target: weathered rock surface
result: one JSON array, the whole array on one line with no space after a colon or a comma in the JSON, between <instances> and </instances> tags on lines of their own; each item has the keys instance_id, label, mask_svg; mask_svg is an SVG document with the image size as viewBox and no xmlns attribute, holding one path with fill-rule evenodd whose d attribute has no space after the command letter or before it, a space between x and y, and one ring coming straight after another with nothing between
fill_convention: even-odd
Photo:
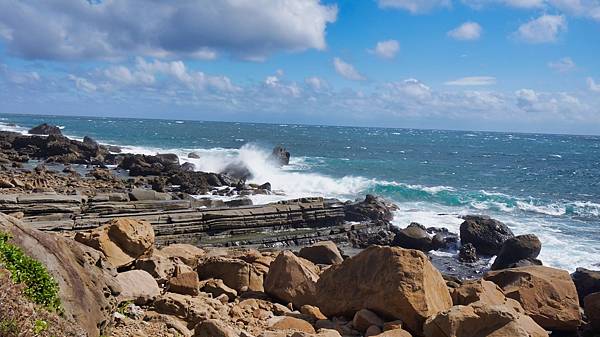
<instances>
[{"instance_id":1,"label":"weathered rock surface","mask_svg":"<svg viewBox=\"0 0 600 337\"><path fill-rule=\"evenodd\" d=\"M460 226L460 236L462 244L470 243L474 246L479 254L486 255L497 255L500 251L503 243L508 239L514 237L514 235L510 229L504 223L486 216L474 216L470 215L464 217L464 221Z\"/></svg>"},{"instance_id":2,"label":"weathered rock surface","mask_svg":"<svg viewBox=\"0 0 600 337\"><path fill-rule=\"evenodd\" d=\"M216 298L224 294L226 295L229 301L233 301L238 295L237 291L229 287L220 279L209 279L200 282L199 285L201 291L207 293L212 294L213 298Z\"/></svg>"},{"instance_id":3,"label":"weathered rock surface","mask_svg":"<svg viewBox=\"0 0 600 337\"><path fill-rule=\"evenodd\" d=\"M194 329L194 333L193 337L239 337L239 334L232 328L221 321L216 319L209 319L201 323Z\"/></svg>"},{"instance_id":4,"label":"weathered rock surface","mask_svg":"<svg viewBox=\"0 0 600 337\"><path fill-rule=\"evenodd\" d=\"M207 253L202 249L193 245L185 244L171 244L158 250L158 254L166 257L170 259L178 259L187 265L193 268L196 268L198 264L198 260Z\"/></svg>"},{"instance_id":5,"label":"weathered rock surface","mask_svg":"<svg viewBox=\"0 0 600 337\"><path fill-rule=\"evenodd\" d=\"M524 309L526 314L535 320L539 325L548 330L565 331L575 330L580 324L581 318L577 293L575 286L568 273L563 270L541 266L529 266L488 272L484 278L497 284L503 291L506 296L519 302Z\"/></svg>"},{"instance_id":6,"label":"weathered rock surface","mask_svg":"<svg viewBox=\"0 0 600 337\"><path fill-rule=\"evenodd\" d=\"M421 333L423 324L427 318L452 306L452 300L441 274L432 265L426 255L419 251L392 247L373 246L346 260L342 264L332 266L321 275L317 285L317 300L318 306L325 315L329 317L341 315L351 317L356 312L362 309L369 309L386 318L403 320L408 331L417 334Z\"/></svg>"},{"instance_id":7,"label":"weathered rock surface","mask_svg":"<svg viewBox=\"0 0 600 337\"><path fill-rule=\"evenodd\" d=\"M176 266L174 274L169 280L168 285L168 291L186 295L190 295L194 296L199 294L199 278L197 273L190 267L184 264L181 264Z\"/></svg>"},{"instance_id":8,"label":"weathered rock surface","mask_svg":"<svg viewBox=\"0 0 600 337\"><path fill-rule=\"evenodd\" d=\"M125 219L116 219L111 221L105 225L93 230L89 233L77 233L75 240L93 248L103 253L111 264L116 267L122 267L130 264L139 257L150 252L153 248L154 242L154 232L151 224L147 222L124 218Z\"/></svg>"},{"instance_id":9,"label":"weathered rock surface","mask_svg":"<svg viewBox=\"0 0 600 337\"><path fill-rule=\"evenodd\" d=\"M542 264L536 259L541 251L542 243L536 235L532 234L528 234L524 235L521 235L508 239L504 242L500 251L491 267L492 270L496 270L515 267L519 264L529 263L538 265Z\"/></svg>"},{"instance_id":10,"label":"weathered rock surface","mask_svg":"<svg viewBox=\"0 0 600 337\"><path fill-rule=\"evenodd\" d=\"M269 325L271 329L276 330L291 330L303 332L311 334L315 334L315 329L311 324L304 320L292 317L286 316L279 316L273 318Z\"/></svg>"},{"instance_id":11,"label":"weathered rock surface","mask_svg":"<svg viewBox=\"0 0 600 337\"><path fill-rule=\"evenodd\" d=\"M415 249L420 250L426 252L433 249L432 238L427 232L425 227L417 223L411 223L405 228L398 231L395 236L392 245L397 246L408 249Z\"/></svg>"},{"instance_id":12,"label":"weathered rock surface","mask_svg":"<svg viewBox=\"0 0 600 337\"><path fill-rule=\"evenodd\" d=\"M362 309L357 311L353 318L352 323L355 329L362 332L366 332L369 327L373 326L377 326L378 328L382 328L385 322L375 313L370 310L366 309Z\"/></svg>"},{"instance_id":13,"label":"weathered rock surface","mask_svg":"<svg viewBox=\"0 0 600 337\"><path fill-rule=\"evenodd\" d=\"M319 270L312 262L296 256L291 251L282 251L271 264L269 271L265 279L265 292L271 296L285 303L291 303L298 308L306 304L315 304L316 284L319 277L318 274Z\"/></svg>"},{"instance_id":14,"label":"weathered rock surface","mask_svg":"<svg viewBox=\"0 0 600 337\"><path fill-rule=\"evenodd\" d=\"M451 292L454 305L466 305L480 301L489 305L496 305L504 303L505 299L505 296L501 289L493 282L480 279L465 282Z\"/></svg>"},{"instance_id":15,"label":"weathered rock surface","mask_svg":"<svg viewBox=\"0 0 600 337\"><path fill-rule=\"evenodd\" d=\"M263 291L263 280L262 276L256 268L251 264L239 259L222 257L209 257L200 262L197 268L198 274L201 280L212 279L221 279L228 286L239 292L248 291Z\"/></svg>"},{"instance_id":16,"label":"weathered rock surface","mask_svg":"<svg viewBox=\"0 0 600 337\"><path fill-rule=\"evenodd\" d=\"M571 276L575 284L579 298L580 303L583 303L583 299L588 295L596 292L600 292L600 271L596 271L590 270L583 268L577 268L575 272Z\"/></svg>"},{"instance_id":17,"label":"weathered rock surface","mask_svg":"<svg viewBox=\"0 0 600 337\"><path fill-rule=\"evenodd\" d=\"M327 265L343 263L343 259L339 250L335 243L331 241L322 241L307 247L303 247L299 252L299 256L316 264L323 264Z\"/></svg>"},{"instance_id":18,"label":"weathered rock surface","mask_svg":"<svg viewBox=\"0 0 600 337\"><path fill-rule=\"evenodd\" d=\"M476 249L473 244L469 243L465 243L467 244L464 244L460 247L458 257L459 257L459 261L469 263L473 263L479 260L478 259L478 258Z\"/></svg>"},{"instance_id":19,"label":"weathered rock surface","mask_svg":"<svg viewBox=\"0 0 600 337\"><path fill-rule=\"evenodd\" d=\"M155 299L161 292L157 282L148 272L141 270L132 270L117 274L116 280L121 287L122 291L118 298L119 302L124 302L131 301L139 305L143 305Z\"/></svg>"},{"instance_id":20,"label":"weathered rock surface","mask_svg":"<svg viewBox=\"0 0 600 337\"><path fill-rule=\"evenodd\" d=\"M523 313L518 303L514 303L510 299L504 304L496 305L492 305L482 302L475 302L466 306L455 306L428 319L424 327L424 336L429 337L544 337L548 337L548 333L543 328L538 325L529 317Z\"/></svg>"},{"instance_id":21,"label":"weathered rock surface","mask_svg":"<svg viewBox=\"0 0 600 337\"><path fill-rule=\"evenodd\" d=\"M32 229L15 219L0 213L0 230L9 233L12 237L11 242L18 246L29 256L41 262L48 270L59 284L61 303L64 310L64 316L75 324L79 324L90 336L98 336L107 326L110 320L110 316L116 307L117 303L115 296L122 291L114 279L114 274L102 256L94 250L70 239Z\"/></svg>"},{"instance_id":22,"label":"weathered rock surface","mask_svg":"<svg viewBox=\"0 0 600 337\"><path fill-rule=\"evenodd\" d=\"M584 303L585 313L592 327L596 332L600 332L600 292L596 292L588 295L584 298Z\"/></svg>"}]
</instances>

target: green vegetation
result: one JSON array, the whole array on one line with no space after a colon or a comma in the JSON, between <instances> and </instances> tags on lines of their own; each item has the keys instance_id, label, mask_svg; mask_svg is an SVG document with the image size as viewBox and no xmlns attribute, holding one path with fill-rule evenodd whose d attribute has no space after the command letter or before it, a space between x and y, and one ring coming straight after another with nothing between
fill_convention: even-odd
<instances>
[{"instance_id":1,"label":"green vegetation","mask_svg":"<svg viewBox=\"0 0 600 337\"><path fill-rule=\"evenodd\" d=\"M6 233L0 232L0 261L6 269L10 271L13 282L20 283L25 285L24 294L34 302L47 308L52 311L60 311L60 299L58 295L59 289L57 282L52 277L41 263L24 254L20 248L9 243L10 236Z\"/></svg>"},{"instance_id":2,"label":"green vegetation","mask_svg":"<svg viewBox=\"0 0 600 337\"><path fill-rule=\"evenodd\" d=\"M37 335L44 331L46 331L48 328L48 323L44 320L37 319L35 322L34 327L34 333Z\"/></svg>"},{"instance_id":3,"label":"green vegetation","mask_svg":"<svg viewBox=\"0 0 600 337\"><path fill-rule=\"evenodd\" d=\"M0 320L0 336L6 336L17 335L19 332L19 330L17 322L15 319L2 319L4 320Z\"/></svg>"}]
</instances>

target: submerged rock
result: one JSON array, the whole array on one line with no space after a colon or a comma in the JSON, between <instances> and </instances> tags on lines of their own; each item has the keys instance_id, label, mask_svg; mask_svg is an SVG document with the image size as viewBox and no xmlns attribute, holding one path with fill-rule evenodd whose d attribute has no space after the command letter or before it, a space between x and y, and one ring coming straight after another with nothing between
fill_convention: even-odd
<instances>
[{"instance_id":1,"label":"submerged rock","mask_svg":"<svg viewBox=\"0 0 600 337\"><path fill-rule=\"evenodd\" d=\"M478 259L476 248L471 243L467 243L463 245L462 245L459 251L458 257L460 262L473 263L479 260Z\"/></svg>"},{"instance_id":2,"label":"submerged rock","mask_svg":"<svg viewBox=\"0 0 600 337\"><path fill-rule=\"evenodd\" d=\"M464 217L464 221L460 226L460 239L463 244L470 243L474 246L479 254L486 255L497 255L500 251L504 242L508 239L514 237L514 235L510 229L504 223L486 216L478 216L470 215Z\"/></svg>"}]
</instances>

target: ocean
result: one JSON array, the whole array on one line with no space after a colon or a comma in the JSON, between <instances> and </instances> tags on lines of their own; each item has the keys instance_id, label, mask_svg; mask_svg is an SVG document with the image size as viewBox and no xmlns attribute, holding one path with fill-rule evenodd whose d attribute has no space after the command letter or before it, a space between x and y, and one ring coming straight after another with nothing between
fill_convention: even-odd
<instances>
[{"instance_id":1,"label":"ocean","mask_svg":"<svg viewBox=\"0 0 600 337\"><path fill-rule=\"evenodd\" d=\"M233 162L244 163L253 175L252 182L260 183L271 182L272 188L284 195L254 196L255 203L305 196L320 196L347 199L363 198L366 193L378 194L394 201L399 208L393 223L401 228L414 221L427 226L445 227L457 233L461 221L457 216L468 214L485 214L505 222L516 234L535 233L544 243L540 257L544 264L573 271L577 267L600 268L600 136L586 136L382 128L212 122L195 121L16 115L0 115L0 130L23 132L43 122L60 126L65 135L76 138L91 137L101 142L120 146L127 152L151 154L169 152L178 154L182 160L193 162L198 170L216 172ZM270 165L267 158L275 145L283 145L292 153L291 165L281 168ZM201 159L187 159L187 154L193 151L201 155Z\"/></svg>"}]
</instances>

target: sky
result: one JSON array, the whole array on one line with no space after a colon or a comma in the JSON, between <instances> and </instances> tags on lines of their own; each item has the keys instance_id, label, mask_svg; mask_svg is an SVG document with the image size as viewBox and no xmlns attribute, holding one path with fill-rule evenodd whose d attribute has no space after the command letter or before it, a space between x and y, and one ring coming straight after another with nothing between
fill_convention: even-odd
<instances>
[{"instance_id":1,"label":"sky","mask_svg":"<svg viewBox=\"0 0 600 337\"><path fill-rule=\"evenodd\" d=\"M600 0L179 0L0 0L0 113L12 113L287 123L588 134L600 134Z\"/></svg>"}]
</instances>

